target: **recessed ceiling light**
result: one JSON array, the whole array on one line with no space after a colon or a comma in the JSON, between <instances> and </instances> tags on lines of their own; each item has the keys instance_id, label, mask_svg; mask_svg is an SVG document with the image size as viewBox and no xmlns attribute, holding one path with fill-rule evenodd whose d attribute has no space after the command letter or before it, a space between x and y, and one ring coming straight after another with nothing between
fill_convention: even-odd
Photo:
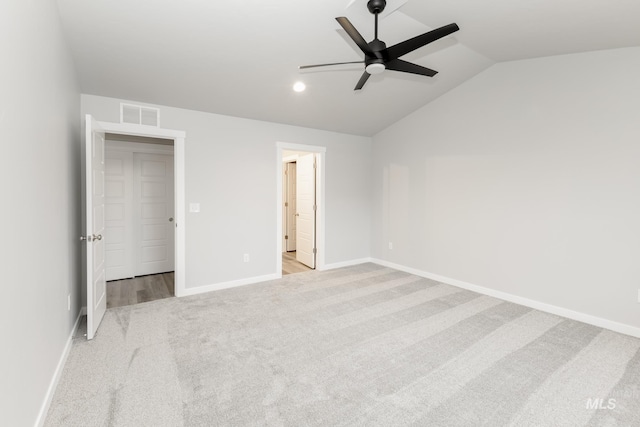
<instances>
[{"instance_id":1,"label":"recessed ceiling light","mask_svg":"<svg viewBox=\"0 0 640 427\"><path fill-rule=\"evenodd\" d=\"M306 89L306 85L302 82L296 82L293 87L293 90L296 92L302 92Z\"/></svg>"}]
</instances>

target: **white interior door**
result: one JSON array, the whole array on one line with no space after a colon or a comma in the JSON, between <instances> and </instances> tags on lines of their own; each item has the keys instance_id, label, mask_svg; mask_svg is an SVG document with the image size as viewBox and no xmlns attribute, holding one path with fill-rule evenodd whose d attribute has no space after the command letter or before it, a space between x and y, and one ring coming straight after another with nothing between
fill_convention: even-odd
<instances>
[{"instance_id":1,"label":"white interior door","mask_svg":"<svg viewBox=\"0 0 640 427\"><path fill-rule=\"evenodd\" d=\"M173 156L156 154L134 153L134 234L135 246L137 253L134 258L136 262L135 276L166 272L174 270L175 225L174 220L174 184Z\"/></svg>"},{"instance_id":2,"label":"white interior door","mask_svg":"<svg viewBox=\"0 0 640 427\"><path fill-rule=\"evenodd\" d=\"M312 268L315 268L315 241L316 201L315 192L316 188L315 175L315 154L309 153L298 157L296 167L296 201L297 205L296 222L296 257L298 261Z\"/></svg>"},{"instance_id":3,"label":"white interior door","mask_svg":"<svg viewBox=\"0 0 640 427\"><path fill-rule=\"evenodd\" d=\"M90 115L86 115L85 149L86 153L86 227L84 239L86 239L87 247L87 338L92 339L95 335L99 325L106 311L105 249L103 237L105 225L105 133L100 127L99 123L93 119Z\"/></svg>"},{"instance_id":4,"label":"white interior door","mask_svg":"<svg viewBox=\"0 0 640 427\"><path fill-rule=\"evenodd\" d=\"M106 151L105 202L105 233L104 237L106 254L106 277L107 281L134 277L133 244L133 232L132 227L133 205L133 152L111 150L107 147Z\"/></svg>"},{"instance_id":5,"label":"white interior door","mask_svg":"<svg viewBox=\"0 0 640 427\"><path fill-rule=\"evenodd\" d=\"M296 170L297 170L295 162L290 162L286 164L287 190L286 194L287 198L287 207L286 211L287 219L287 226L286 231L288 238L286 244L286 251L296 251L297 245L296 247L297 239L296 232L297 228L296 223L297 202L296 187Z\"/></svg>"}]
</instances>

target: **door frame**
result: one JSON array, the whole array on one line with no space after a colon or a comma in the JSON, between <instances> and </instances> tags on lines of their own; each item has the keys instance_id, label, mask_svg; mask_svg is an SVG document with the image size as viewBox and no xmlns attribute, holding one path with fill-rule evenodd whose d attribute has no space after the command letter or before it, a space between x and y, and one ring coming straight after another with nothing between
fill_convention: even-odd
<instances>
[{"instance_id":1,"label":"door frame","mask_svg":"<svg viewBox=\"0 0 640 427\"><path fill-rule=\"evenodd\" d=\"M174 177L175 241L174 255L175 259L175 281L174 292L176 297L185 296L186 261L185 259L186 247L185 174L185 153L186 131L157 128L145 125L105 122L98 121L100 125L106 133L130 136L169 139L174 140Z\"/></svg>"},{"instance_id":2,"label":"door frame","mask_svg":"<svg viewBox=\"0 0 640 427\"><path fill-rule=\"evenodd\" d=\"M283 154L284 150L308 152L316 154L317 167L316 172L316 203L318 207L316 213L316 270L320 271L325 269L325 258L326 254L325 235L325 199L326 151L326 147L284 142L278 141L276 144L276 173L277 178L276 187L276 212L277 216L276 221L276 252L275 256L276 274L278 278L282 278L282 256L283 208L282 204L283 196Z\"/></svg>"}]
</instances>

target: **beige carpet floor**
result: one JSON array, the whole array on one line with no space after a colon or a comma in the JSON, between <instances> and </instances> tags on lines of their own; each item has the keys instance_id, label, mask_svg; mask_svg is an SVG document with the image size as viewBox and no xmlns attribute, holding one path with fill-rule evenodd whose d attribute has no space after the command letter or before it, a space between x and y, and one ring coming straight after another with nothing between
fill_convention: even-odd
<instances>
[{"instance_id":1,"label":"beige carpet floor","mask_svg":"<svg viewBox=\"0 0 640 427\"><path fill-rule=\"evenodd\" d=\"M74 342L46 420L46 426L547 426L640 426L640 340L373 264L366 264L325 272L313 271L287 276L283 279L190 297L166 299L108 310L96 338L89 342L79 335Z\"/></svg>"}]
</instances>

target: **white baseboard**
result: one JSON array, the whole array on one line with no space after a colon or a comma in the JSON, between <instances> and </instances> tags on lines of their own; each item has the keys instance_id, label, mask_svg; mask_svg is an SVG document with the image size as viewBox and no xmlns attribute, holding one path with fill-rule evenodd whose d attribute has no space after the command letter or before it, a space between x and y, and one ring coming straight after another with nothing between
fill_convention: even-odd
<instances>
[{"instance_id":1,"label":"white baseboard","mask_svg":"<svg viewBox=\"0 0 640 427\"><path fill-rule=\"evenodd\" d=\"M640 338L640 328L606 319L584 313L519 296L466 282L431 273L374 258L369 261L380 265L437 281L507 301L542 311L603 328L627 335Z\"/></svg>"},{"instance_id":2,"label":"white baseboard","mask_svg":"<svg viewBox=\"0 0 640 427\"><path fill-rule=\"evenodd\" d=\"M201 286L194 288L187 288L179 295L180 297L193 295L241 286L253 284L266 281L279 279L283 277L282 274L274 274L276 273L231 281L208 285ZM326 264L316 270L322 271L361 264L368 262L372 262L372 258L364 258L353 260L329 264Z\"/></svg>"},{"instance_id":3,"label":"white baseboard","mask_svg":"<svg viewBox=\"0 0 640 427\"><path fill-rule=\"evenodd\" d=\"M81 318L86 312L86 307L83 307L80 311L61 355L46 393L45 398L42 404L36 420L35 426L39 427L43 427L54 394L58 384L72 345L73 338L79 326Z\"/></svg>"},{"instance_id":4,"label":"white baseboard","mask_svg":"<svg viewBox=\"0 0 640 427\"><path fill-rule=\"evenodd\" d=\"M275 274L266 275L253 277L220 283L184 289L180 296L189 296L214 291L247 285L277 279L282 276Z\"/></svg>"},{"instance_id":5,"label":"white baseboard","mask_svg":"<svg viewBox=\"0 0 640 427\"><path fill-rule=\"evenodd\" d=\"M373 262L371 258L360 258L362 259L358 259L328 264L326 264L317 270L321 271L330 270L345 267L361 264L369 262Z\"/></svg>"}]
</instances>

